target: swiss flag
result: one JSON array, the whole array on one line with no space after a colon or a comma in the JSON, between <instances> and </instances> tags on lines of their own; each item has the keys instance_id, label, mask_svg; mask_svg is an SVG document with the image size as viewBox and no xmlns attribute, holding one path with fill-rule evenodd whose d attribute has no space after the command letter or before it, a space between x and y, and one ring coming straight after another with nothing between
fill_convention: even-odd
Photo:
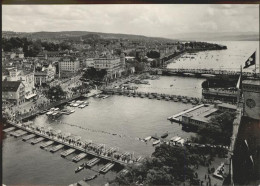
<instances>
[{"instance_id":1,"label":"swiss flag","mask_svg":"<svg viewBox=\"0 0 260 186\"><path fill-rule=\"evenodd\" d=\"M254 52L247 60L245 63L245 66L243 67L244 69L249 67L253 65L255 65L256 56L256 52Z\"/></svg>"}]
</instances>

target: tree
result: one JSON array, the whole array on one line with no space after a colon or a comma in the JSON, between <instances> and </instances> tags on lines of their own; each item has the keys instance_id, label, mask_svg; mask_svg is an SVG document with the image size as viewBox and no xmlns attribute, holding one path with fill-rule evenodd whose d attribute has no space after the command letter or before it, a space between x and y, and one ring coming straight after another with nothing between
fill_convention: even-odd
<instances>
[{"instance_id":1,"label":"tree","mask_svg":"<svg viewBox=\"0 0 260 186\"><path fill-rule=\"evenodd\" d=\"M104 69L98 71L94 68L92 67L88 69L87 70L83 75L82 78L88 79L91 80L100 81L104 81L105 78L107 74L107 71Z\"/></svg>"},{"instance_id":2,"label":"tree","mask_svg":"<svg viewBox=\"0 0 260 186\"><path fill-rule=\"evenodd\" d=\"M53 101L58 101L62 99L66 96L66 91L65 93L59 84L58 86L54 87L52 87L48 90L46 94L47 98L48 98Z\"/></svg>"},{"instance_id":3,"label":"tree","mask_svg":"<svg viewBox=\"0 0 260 186\"><path fill-rule=\"evenodd\" d=\"M149 51L151 52L147 52L147 57L155 59L158 58L160 58L160 53L156 51Z\"/></svg>"},{"instance_id":4,"label":"tree","mask_svg":"<svg viewBox=\"0 0 260 186\"><path fill-rule=\"evenodd\" d=\"M123 176L119 176L113 181L118 184L129 185L137 183L141 183L145 185L165 185L180 184L180 182L184 182L186 180L192 180L194 172L190 167L195 162L199 162L200 158L199 156L194 156L188 151L190 150L183 147L171 146L169 145L163 144L158 147L156 147L155 151L152 155L152 157L148 157L144 159L142 163L138 164L132 165L127 166L129 173Z\"/></svg>"}]
</instances>

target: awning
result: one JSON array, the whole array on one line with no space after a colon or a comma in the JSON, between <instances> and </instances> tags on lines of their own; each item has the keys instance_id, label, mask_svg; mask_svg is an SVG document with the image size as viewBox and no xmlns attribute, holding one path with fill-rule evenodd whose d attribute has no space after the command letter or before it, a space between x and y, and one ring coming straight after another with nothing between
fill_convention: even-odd
<instances>
[{"instance_id":1,"label":"awning","mask_svg":"<svg viewBox=\"0 0 260 186\"><path fill-rule=\"evenodd\" d=\"M36 94L32 94L24 97L27 99L28 99L32 98L36 96Z\"/></svg>"}]
</instances>

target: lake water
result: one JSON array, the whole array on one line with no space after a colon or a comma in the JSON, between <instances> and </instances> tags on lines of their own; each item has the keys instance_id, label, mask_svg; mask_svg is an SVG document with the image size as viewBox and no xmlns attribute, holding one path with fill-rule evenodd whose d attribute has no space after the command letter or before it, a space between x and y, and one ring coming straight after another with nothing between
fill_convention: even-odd
<instances>
[{"instance_id":1,"label":"lake water","mask_svg":"<svg viewBox=\"0 0 260 186\"><path fill-rule=\"evenodd\" d=\"M175 63L168 64L167 68L192 68L196 69L205 68L210 69L239 71L241 64L243 68L245 61L253 54L253 52L257 51L256 61L257 67L257 72L259 72L259 41L224 41L222 42L215 42L215 43L227 46L227 50L221 50L201 52L196 53L196 55L185 54L181 58L174 60ZM246 69L242 70L246 72L251 72L256 67L252 66ZM188 58L193 56L195 59Z\"/></svg>"},{"instance_id":2,"label":"lake water","mask_svg":"<svg viewBox=\"0 0 260 186\"><path fill-rule=\"evenodd\" d=\"M148 136L155 135L159 136L168 131L169 133L168 139L177 135L186 138L193 134L182 131L181 126L175 123L171 124L166 118L181 111L193 107L189 104L184 104L159 100L154 100L121 96L112 96L106 99L92 98L88 99L90 105L82 109L74 107L75 113L68 115L64 115L57 119L53 120L45 115L39 116L33 120L35 124L39 126L50 127L61 130L63 132L70 132L71 134L81 136L83 140L91 140L97 144L104 144L108 147L118 147L120 152L132 152L136 157L143 156L150 156L155 149L152 145L152 141L147 143L142 142L137 138L144 138ZM32 146L31 144L23 142L19 139L15 139L11 137L7 137L3 142L4 147L3 152L4 183L9 184L25 183L36 184L68 184L84 178L87 174L91 174L89 170L85 170L78 174L74 174L75 164L60 157L60 151L53 154L47 151L40 149L38 145ZM98 181L104 183L115 176L116 172L111 172L94 181ZM96 171L102 165L93 167Z\"/></svg>"},{"instance_id":3,"label":"lake water","mask_svg":"<svg viewBox=\"0 0 260 186\"><path fill-rule=\"evenodd\" d=\"M160 79L152 80L148 80L150 84L143 84L133 85L138 87L137 91L144 92L153 92L165 94L175 95L179 95L193 97L201 98L202 96L202 82L206 80L207 79L201 78L184 77L172 76L161 76Z\"/></svg>"},{"instance_id":4,"label":"lake water","mask_svg":"<svg viewBox=\"0 0 260 186\"><path fill-rule=\"evenodd\" d=\"M100 144L104 144L108 147L118 147L120 151L132 152L135 156L150 156L154 150L152 142L144 143L137 138L144 138L151 135L157 135L159 136L168 131L169 133L168 139L176 135L186 138L195 134L184 132L178 124L169 122L167 117L192 107L192 105L160 100L154 100L121 96L112 96L106 99L93 98L87 99L90 103L89 106L82 109L75 108L75 113L68 115L64 115L57 119L53 120L44 115L39 116L33 120L35 125L49 127L81 136L85 140L91 140L95 143ZM40 149L40 144L34 146L22 140L8 136L4 136L3 143L3 183L8 184L22 184L27 185L32 184L67 185L83 179L84 177L94 175L99 168L107 162L101 162L100 165L94 166L93 170L86 169L77 174L74 173L75 168L81 163L92 157L88 157L83 161L76 164L71 161L73 154L65 159L60 157L60 151L53 154L45 150ZM228 49L220 51L199 52L194 59L182 58L174 63L168 65L168 68L206 68L229 69L234 70L238 69L258 46L258 42L226 42ZM149 92L157 92L178 95L178 94L195 97L201 97L201 83L205 80L188 77L161 76L159 80L149 80L150 85L138 85L138 91ZM88 183L96 185L101 185L114 178L120 169L116 167L104 175L100 175L98 178ZM247 70L253 70L252 66Z\"/></svg>"}]
</instances>

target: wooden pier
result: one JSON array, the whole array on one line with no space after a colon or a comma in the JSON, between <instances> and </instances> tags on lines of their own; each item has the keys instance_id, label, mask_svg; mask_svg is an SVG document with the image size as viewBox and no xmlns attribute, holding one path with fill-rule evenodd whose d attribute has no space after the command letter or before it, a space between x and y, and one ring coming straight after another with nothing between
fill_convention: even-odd
<instances>
[{"instance_id":1,"label":"wooden pier","mask_svg":"<svg viewBox=\"0 0 260 186\"><path fill-rule=\"evenodd\" d=\"M106 160L110 162L119 163L117 164L125 165L130 164L135 162L133 160L129 161L123 161L121 157L123 157L124 156L120 156L120 158L116 158L112 156L109 156L105 154L99 154L93 151L87 149L82 146L78 146L74 144L72 144L59 138L47 135L47 134L42 131L39 131L29 126L24 126L20 124L17 124L11 121L8 121L9 124L18 129L26 131L29 133L33 134L36 136L38 136L38 138L32 140L31 143L32 144L36 144L44 140L51 140L55 142L56 143L62 144L65 146L69 147L69 148L77 150L85 154L89 154L98 158ZM69 152L61 154L61 156L65 156L64 157L74 152L67 153Z\"/></svg>"},{"instance_id":2,"label":"wooden pier","mask_svg":"<svg viewBox=\"0 0 260 186\"><path fill-rule=\"evenodd\" d=\"M80 154L72 158L73 163L74 162L77 162L85 158L87 155L86 153L80 153Z\"/></svg>"},{"instance_id":3,"label":"wooden pier","mask_svg":"<svg viewBox=\"0 0 260 186\"><path fill-rule=\"evenodd\" d=\"M30 134L22 138L22 141L26 141L31 139L35 137L35 135L34 134Z\"/></svg>"},{"instance_id":4,"label":"wooden pier","mask_svg":"<svg viewBox=\"0 0 260 186\"><path fill-rule=\"evenodd\" d=\"M3 132L7 133L12 131L17 128L13 127L10 127L8 128L3 130Z\"/></svg>"},{"instance_id":5,"label":"wooden pier","mask_svg":"<svg viewBox=\"0 0 260 186\"><path fill-rule=\"evenodd\" d=\"M64 145L60 144L56 146L55 146L50 149L50 152L54 153L55 152L56 152L64 147Z\"/></svg>"},{"instance_id":6,"label":"wooden pier","mask_svg":"<svg viewBox=\"0 0 260 186\"><path fill-rule=\"evenodd\" d=\"M10 132L10 135L13 136L22 131L23 130L18 130Z\"/></svg>"},{"instance_id":7,"label":"wooden pier","mask_svg":"<svg viewBox=\"0 0 260 186\"><path fill-rule=\"evenodd\" d=\"M15 137L19 137L28 133L28 132L21 130L16 130L18 131L11 132L10 135Z\"/></svg>"},{"instance_id":8,"label":"wooden pier","mask_svg":"<svg viewBox=\"0 0 260 186\"><path fill-rule=\"evenodd\" d=\"M52 140L48 141L42 144L42 145L39 147L43 149L53 144L54 142L55 141L50 141Z\"/></svg>"},{"instance_id":9,"label":"wooden pier","mask_svg":"<svg viewBox=\"0 0 260 186\"><path fill-rule=\"evenodd\" d=\"M112 170L112 167L116 164L112 163L107 163L105 166L99 169L99 172L104 174L108 172L111 168Z\"/></svg>"},{"instance_id":10,"label":"wooden pier","mask_svg":"<svg viewBox=\"0 0 260 186\"><path fill-rule=\"evenodd\" d=\"M90 160L89 160L86 164L87 167L91 167L98 163L100 160L99 158L94 158Z\"/></svg>"},{"instance_id":11,"label":"wooden pier","mask_svg":"<svg viewBox=\"0 0 260 186\"><path fill-rule=\"evenodd\" d=\"M71 154L75 152L76 150L71 148L67 150L62 152L61 155L61 157L66 157Z\"/></svg>"},{"instance_id":12,"label":"wooden pier","mask_svg":"<svg viewBox=\"0 0 260 186\"><path fill-rule=\"evenodd\" d=\"M34 139L31 143L32 145L33 143L33 145L38 143L44 140L44 138L42 137L41 137Z\"/></svg>"}]
</instances>

